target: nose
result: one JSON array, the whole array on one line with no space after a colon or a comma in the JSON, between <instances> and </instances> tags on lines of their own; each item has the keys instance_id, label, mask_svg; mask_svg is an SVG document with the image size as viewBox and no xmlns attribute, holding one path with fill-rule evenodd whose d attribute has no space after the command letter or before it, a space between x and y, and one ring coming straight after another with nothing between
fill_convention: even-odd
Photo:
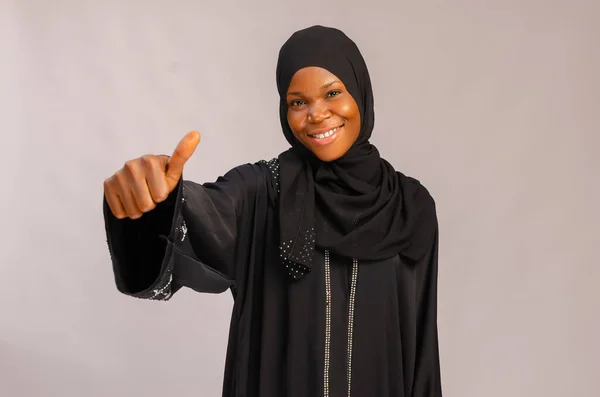
<instances>
[{"instance_id":1,"label":"nose","mask_svg":"<svg viewBox=\"0 0 600 397\"><path fill-rule=\"evenodd\" d=\"M308 121L315 124L319 124L331 116L331 112L323 101L315 101L310 105L308 113Z\"/></svg>"}]
</instances>

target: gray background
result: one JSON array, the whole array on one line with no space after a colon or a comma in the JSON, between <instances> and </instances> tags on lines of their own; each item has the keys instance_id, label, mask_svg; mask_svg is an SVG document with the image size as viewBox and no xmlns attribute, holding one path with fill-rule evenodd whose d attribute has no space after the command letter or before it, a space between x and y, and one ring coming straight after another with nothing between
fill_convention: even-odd
<instances>
[{"instance_id":1,"label":"gray background","mask_svg":"<svg viewBox=\"0 0 600 397\"><path fill-rule=\"evenodd\" d=\"M367 60L374 84L377 120L373 141L397 169L421 179L437 199L441 228L439 321L444 390L447 397L566 396L599 395L600 267L595 252L599 244L600 204L600 3L596 1L302 1L173 1L11 1L0 2L2 181L1 207L0 394L10 396L219 396L231 302L230 294L202 295L184 289L169 303L146 302L120 295L114 286L101 215L102 182L130 158L149 153L170 153L180 138L191 129L198 129L204 138L186 170L185 178L207 182L240 163L272 158L287 146L279 127L274 72L278 48L293 31L317 23L338 26L355 39Z\"/></svg>"}]
</instances>

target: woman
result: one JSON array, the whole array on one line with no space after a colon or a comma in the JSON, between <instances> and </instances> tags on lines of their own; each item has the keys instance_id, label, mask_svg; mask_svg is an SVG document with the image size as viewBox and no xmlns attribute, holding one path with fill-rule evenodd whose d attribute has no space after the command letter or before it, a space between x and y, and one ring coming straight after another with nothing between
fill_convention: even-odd
<instances>
[{"instance_id":1,"label":"woman","mask_svg":"<svg viewBox=\"0 0 600 397\"><path fill-rule=\"evenodd\" d=\"M304 397L311 396L410 397L441 396L436 315L438 229L434 202L425 188L416 180L395 171L368 141L374 125L373 98L368 70L356 45L342 31L318 25L294 33L280 50L277 71L281 126L291 148L273 160L238 166L213 183L198 184L181 179L183 167L199 142L199 134L192 132L183 139L172 156L146 156L132 161L105 182L105 220L116 283L119 291L139 298L167 300L183 285L200 292L219 293L231 289L234 299L224 382L223 396Z\"/></svg>"}]
</instances>

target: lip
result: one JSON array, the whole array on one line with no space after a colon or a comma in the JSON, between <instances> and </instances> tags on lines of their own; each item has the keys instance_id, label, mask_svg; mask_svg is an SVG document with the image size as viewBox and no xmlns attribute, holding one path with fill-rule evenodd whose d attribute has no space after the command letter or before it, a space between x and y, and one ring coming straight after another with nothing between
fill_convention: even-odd
<instances>
[{"instance_id":1,"label":"lip","mask_svg":"<svg viewBox=\"0 0 600 397\"><path fill-rule=\"evenodd\" d=\"M336 127L322 128L317 130L311 131L308 137L313 144L321 146L330 144L338 138L342 134L344 130L345 124L343 124ZM332 135L328 137L319 139L314 136L328 131L334 128L338 128L338 130Z\"/></svg>"}]
</instances>

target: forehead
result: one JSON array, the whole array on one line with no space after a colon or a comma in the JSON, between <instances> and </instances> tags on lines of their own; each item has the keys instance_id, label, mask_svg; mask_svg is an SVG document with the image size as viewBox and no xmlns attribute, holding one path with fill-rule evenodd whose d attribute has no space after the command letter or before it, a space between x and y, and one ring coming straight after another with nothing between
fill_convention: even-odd
<instances>
[{"instance_id":1,"label":"forehead","mask_svg":"<svg viewBox=\"0 0 600 397\"><path fill-rule=\"evenodd\" d=\"M343 84L342 80L337 76L325 68L314 66L308 66L300 69L294 73L291 80L288 88L288 92L318 90L324 87L323 86L336 81Z\"/></svg>"}]
</instances>

